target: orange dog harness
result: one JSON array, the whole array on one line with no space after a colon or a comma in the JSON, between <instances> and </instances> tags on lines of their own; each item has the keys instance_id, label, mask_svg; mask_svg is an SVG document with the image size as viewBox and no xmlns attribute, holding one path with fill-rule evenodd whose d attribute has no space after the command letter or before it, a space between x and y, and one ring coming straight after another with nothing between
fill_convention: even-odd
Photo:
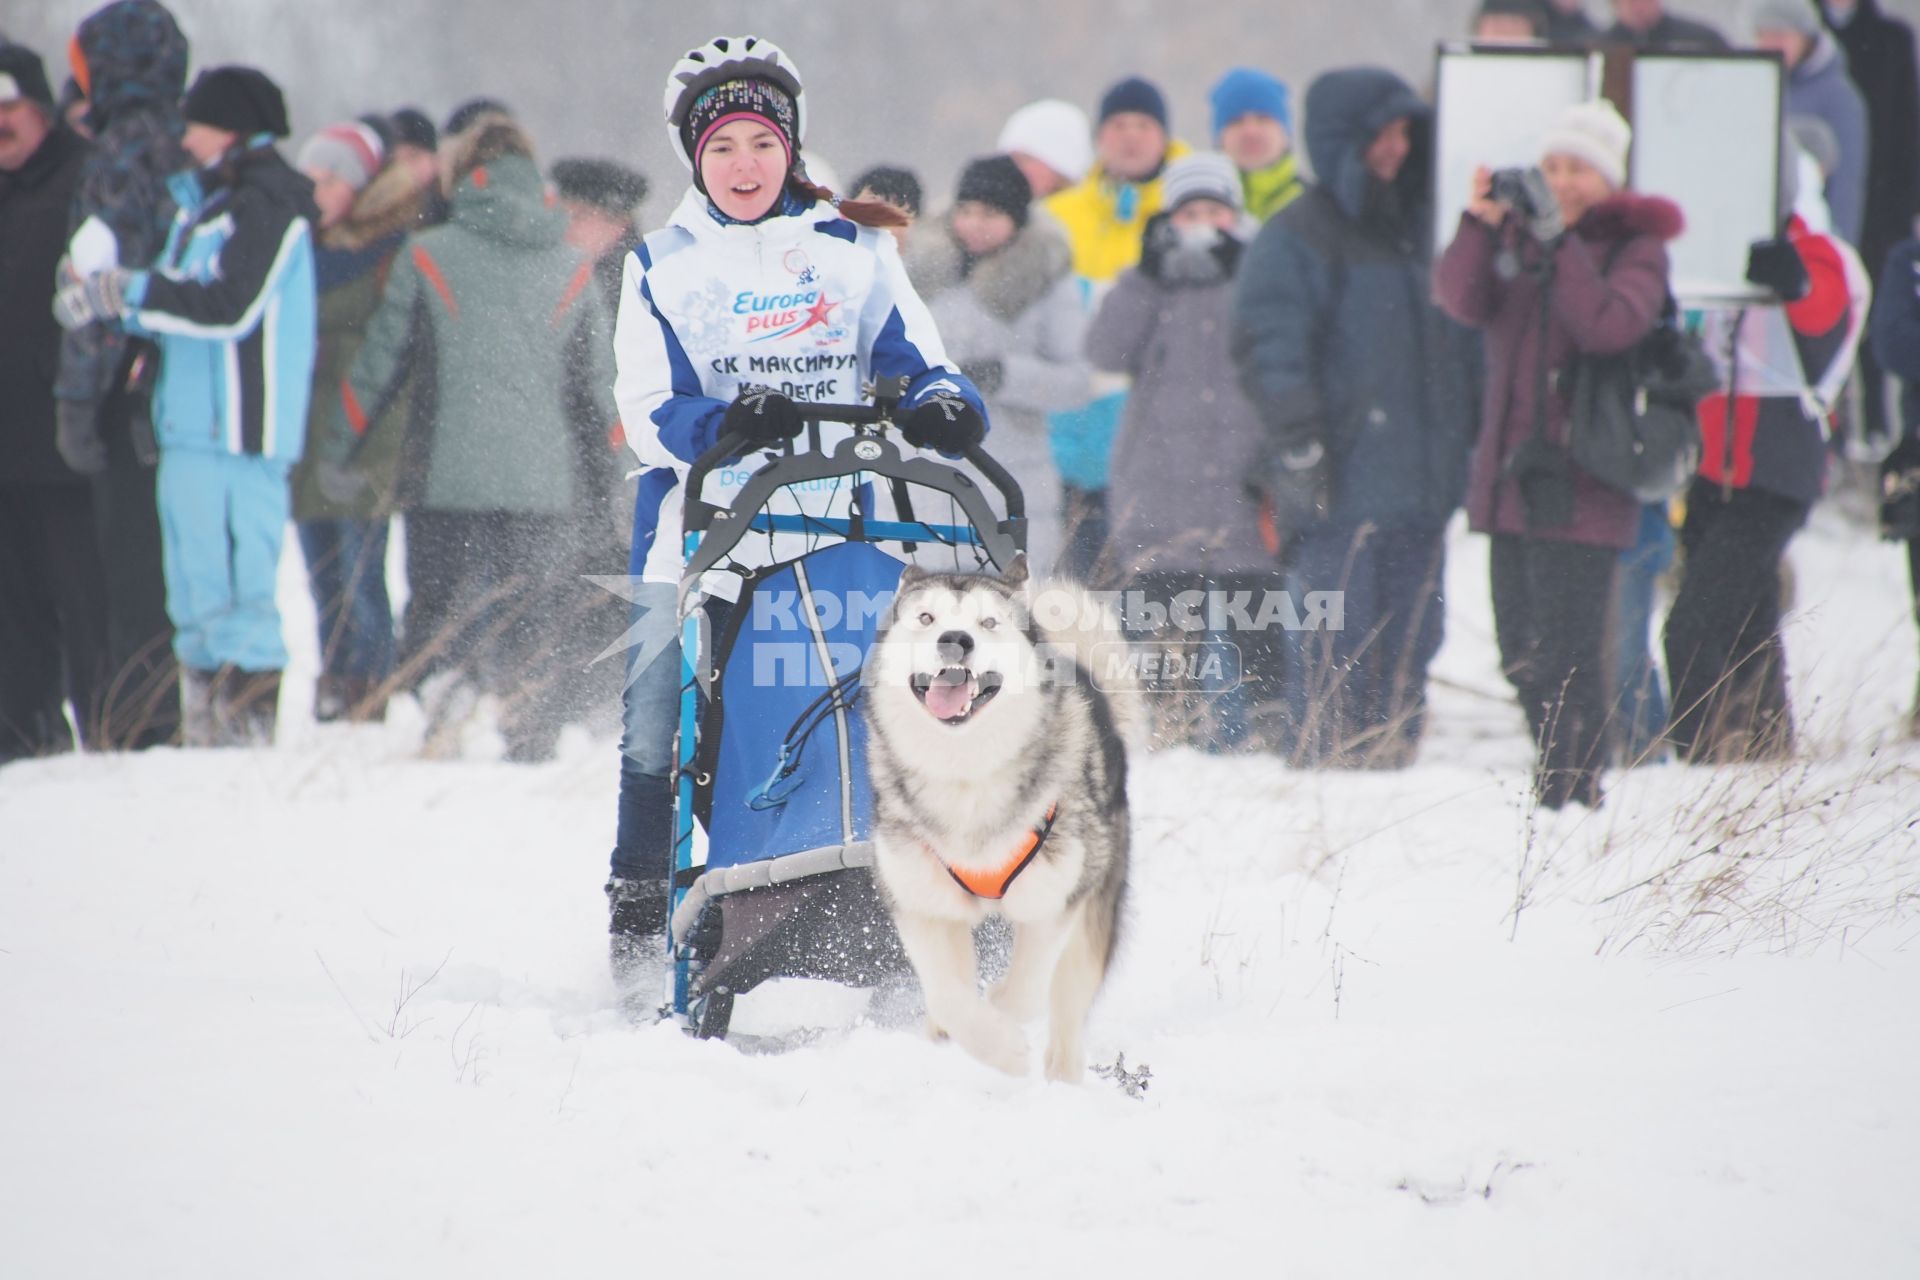
<instances>
[{"instance_id":1,"label":"orange dog harness","mask_svg":"<svg viewBox=\"0 0 1920 1280\"><path fill-rule=\"evenodd\" d=\"M1043 846L1054 825L1058 807L1056 802L1048 810L1041 824L1032 830L1007 861L994 869L984 871L957 868L940 859L956 883L976 897L997 900L1003 898L1013 882L1035 858Z\"/></svg>"}]
</instances>

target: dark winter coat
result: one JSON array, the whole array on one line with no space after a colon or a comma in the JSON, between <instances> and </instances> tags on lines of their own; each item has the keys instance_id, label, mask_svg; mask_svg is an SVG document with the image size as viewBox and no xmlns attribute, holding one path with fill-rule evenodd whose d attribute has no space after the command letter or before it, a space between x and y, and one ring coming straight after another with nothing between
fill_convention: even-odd
<instances>
[{"instance_id":1,"label":"dark winter coat","mask_svg":"<svg viewBox=\"0 0 1920 1280\"><path fill-rule=\"evenodd\" d=\"M1320 439L1334 463L1334 496L1328 528L1425 528L1443 524L1461 500L1477 414L1479 372L1475 339L1430 303L1427 198L1429 110L1405 83L1388 71L1357 69L1328 73L1316 81L1308 97L1306 144L1319 183L1262 227L1238 273L1231 338L1240 384L1278 445ZM1364 154L1380 130L1401 117L1413 120L1414 148L1392 187L1381 184L1365 165Z\"/></svg>"},{"instance_id":2,"label":"dark winter coat","mask_svg":"<svg viewBox=\"0 0 1920 1280\"><path fill-rule=\"evenodd\" d=\"M188 44L168 10L154 0L116 0L82 22L76 38L88 69L91 91L87 121L95 132L94 146L82 168L69 223L76 228L90 217L99 217L115 234L121 267L147 268L163 247L177 207L168 189L168 177L193 165L178 143L184 128L178 105L185 86ZM97 323L69 331L63 340L57 393L62 399L99 401L123 378L131 339L116 325Z\"/></svg>"},{"instance_id":3,"label":"dark winter coat","mask_svg":"<svg viewBox=\"0 0 1920 1280\"><path fill-rule=\"evenodd\" d=\"M1870 140L1865 217L1860 248L1869 269L1877 271L1890 249L1911 236L1913 215L1920 210L1920 66L1917 62L1914 32L1908 24L1885 16L1878 0L1858 0L1853 18L1844 26L1829 26L1846 54L1849 73L1865 99Z\"/></svg>"},{"instance_id":4,"label":"dark winter coat","mask_svg":"<svg viewBox=\"0 0 1920 1280\"><path fill-rule=\"evenodd\" d=\"M422 207L421 194L404 168L389 165L358 195L346 218L319 233L315 255L318 333L308 434L317 437L364 340L368 325L379 304L391 264L408 230L416 224ZM361 453L358 464L370 482L350 503L331 500L320 488L313 458L305 459L293 473L293 513L296 520L345 519L367 520L383 516L391 510L397 478L398 456L410 397L396 396L386 412L393 420L381 422Z\"/></svg>"},{"instance_id":5,"label":"dark winter coat","mask_svg":"<svg viewBox=\"0 0 1920 1280\"><path fill-rule=\"evenodd\" d=\"M1108 492L1109 542L1117 564L1128 573L1166 572L1227 574L1276 570L1275 561L1261 540L1258 505L1246 486L1265 444L1261 423L1238 385L1227 341L1233 302L1233 280L1223 269L1211 283L1166 283L1134 267L1124 272L1102 303L1087 334L1087 356L1096 369L1130 375L1133 381L1113 453Z\"/></svg>"},{"instance_id":6,"label":"dark winter coat","mask_svg":"<svg viewBox=\"0 0 1920 1280\"><path fill-rule=\"evenodd\" d=\"M1891 250L1880 277L1872 305L1870 335L1873 352L1883 369L1902 380L1902 419L1905 436L1920 435L1920 240L1910 239Z\"/></svg>"},{"instance_id":7,"label":"dark winter coat","mask_svg":"<svg viewBox=\"0 0 1920 1280\"><path fill-rule=\"evenodd\" d=\"M1550 3L1542 3L1541 8L1544 25L1543 37L1549 44L1586 46L1596 43L1600 34L1599 29L1585 12L1577 9L1571 13L1564 13Z\"/></svg>"},{"instance_id":8,"label":"dark winter coat","mask_svg":"<svg viewBox=\"0 0 1920 1280\"><path fill-rule=\"evenodd\" d=\"M1786 80L1786 108L1789 115L1818 118L1832 129L1839 146L1838 163L1823 189L1835 232L1849 243L1859 245L1864 223L1867 188L1869 134L1866 102L1849 75L1845 55L1832 36L1822 31ZM1919 118L1909 121L1909 129L1920 128Z\"/></svg>"},{"instance_id":9,"label":"dark winter coat","mask_svg":"<svg viewBox=\"0 0 1920 1280\"><path fill-rule=\"evenodd\" d=\"M641 244L641 233L630 220L625 230L616 242L594 260L593 271L596 284L609 318L617 313L621 298L626 259Z\"/></svg>"},{"instance_id":10,"label":"dark winter coat","mask_svg":"<svg viewBox=\"0 0 1920 1280\"><path fill-rule=\"evenodd\" d=\"M589 404L589 420L578 424L575 439L578 476L583 480L583 509L588 520L610 502L616 507L617 551L619 563L624 564L630 547L632 501L620 495L632 493L631 485L621 488L629 454L623 425L617 422L608 430L597 430L591 415L598 410ZM642 242L641 232L632 221L614 245L601 253L593 262L594 282L604 305L605 333L596 345L609 354L584 353L582 369L574 376L575 386L587 386L595 374L595 361L603 359L610 363L613 324L619 310L626 260Z\"/></svg>"},{"instance_id":11,"label":"dark winter coat","mask_svg":"<svg viewBox=\"0 0 1920 1280\"><path fill-rule=\"evenodd\" d=\"M171 185L178 208L170 236L153 270L135 271L126 285L124 327L158 341L160 360L151 418L161 451L180 450L260 457L288 469L302 456L310 402L316 311L311 229L318 220L311 180L288 165L265 133L230 147L211 165L175 175Z\"/></svg>"},{"instance_id":12,"label":"dark winter coat","mask_svg":"<svg viewBox=\"0 0 1920 1280\"><path fill-rule=\"evenodd\" d=\"M54 128L18 171L0 174L0 484L76 484L84 481L67 467L55 448L54 383L58 372L62 332L51 311L56 269L67 242L68 210L88 149L84 140L64 126Z\"/></svg>"},{"instance_id":13,"label":"dark winter coat","mask_svg":"<svg viewBox=\"0 0 1920 1280\"><path fill-rule=\"evenodd\" d=\"M1655 52L1678 51L1724 51L1730 48L1728 41L1718 30L1707 24L1668 13L1645 32L1638 32L1617 21L1600 40L1605 45L1629 45L1640 51Z\"/></svg>"},{"instance_id":14,"label":"dark winter coat","mask_svg":"<svg viewBox=\"0 0 1920 1280\"><path fill-rule=\"evenodd\" d=\"M1569 434L1571 371L1579 354L1612 355L1629 350L1653 329L1667 295L1669 266L1665 245L1684 229L1680 210L1666 199L1621 193L1592 208L1552 254L1552 292L1544 343L1549 392L1544 422L1537 417L1542 353L1540 276L1531 268L1506 281L1496 266L1501 237L1479 220L1464 213L1457 234L1435 267L1434 288L1438 301L1461 322L1486 331L1487 390L1478 441L1473 452L1467 498L1470 526L1475 530L1625 549L1635 543L1640 507L1632 497L1573 468L1573 518L1564 527L1529 530L1518 484L1507 474L1510 461L1539 426L1547 440L1564 446ZM1525 268L1537 267L1544 255L1538 244L1510 229L1506 235Z\"/></svg>"}]
</instances>

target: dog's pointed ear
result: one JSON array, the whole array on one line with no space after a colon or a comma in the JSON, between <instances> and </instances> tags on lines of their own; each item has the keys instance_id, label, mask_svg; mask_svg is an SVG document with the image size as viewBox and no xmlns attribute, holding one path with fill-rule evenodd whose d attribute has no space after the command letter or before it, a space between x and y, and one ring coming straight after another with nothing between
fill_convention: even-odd
<instances>
[{"instance_id":1,"label":"dog's pointed ear","mask_svg":"<svg viewBox=\"0 0 1920 1280\"><path fill-rule=\"evenodd\" d=\"M1003 580L1010 586L1018 588L1027 584L1030 578L1030 569L1027 554L1022 550L1015 555L1003 575Z\"/></svg>"},{"instance_id":2,"label":"dog's pointed ear","mask_svg":"<svg viewBox=\"0 0 1920 1280\"><path fill-rule=\"evenodd\" d=\"M898 590L902 592L918 584L931 576L929 572L918 565L910 563L904 567L898 582Z\"/></svg>"}]
</instances>

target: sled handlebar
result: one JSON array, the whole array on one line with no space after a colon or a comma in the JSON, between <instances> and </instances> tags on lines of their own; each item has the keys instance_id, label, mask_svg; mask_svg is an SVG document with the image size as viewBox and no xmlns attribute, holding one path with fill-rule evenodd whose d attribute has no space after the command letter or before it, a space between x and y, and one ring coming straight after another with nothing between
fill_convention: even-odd
<instances>
[{"instance_id":1,"label":"sled handlebar","mask_svg":"<svg viewBox=\"0 0 1920 1280\"><path fill-rule=\"evenodd\" d=\"M904 376L878 379L872 404L847 404L795 401L795 407L808 426L808 453L826 459L817 427L826 422L883 428L896 426L895 415L908 383ZM683 488L685 509L690 516L703 504L700 496L709 473L726 462L756 450L755 442L741 433L730 433L720 438L692 464ZM1016 479L977 443L965 449L960 456L978 470L1004 499L1008 519L1025 519L1024 493ZM920 477L902 476L887 465L849 465L830 474L848 474L861 470L872 470L899 480L916 481ZM807 455L795 452L790 442L773 465L777 466ZM895 452L889 460L886 456L849 460L877 464L899 460ZM806 478L821 478L822 472L811 467ZM844 446L833 457L839 459L846 453Z\"/></svg>"},{"instance_id":2,"label":"sled handlebar","mask_svg":"<svg viewBox=\"0 0 1920 1280\"><path fill-rule=\"evenodd\" d=\"M979 483L964 470L946 461L907 455L884 432L893 423L899 397L887 392L905 388L905 379L882 380L874 404L795 403L809 425L809 448L796 450L792 442L783 442L777 455L753 472L726 508L705 501L702 487L713 469L765 446L730 432L694 461L683 487L682 536L698 535L699 544L684 566L689 576L715 566L746 535L760 511L784 487L863 474L887 479L901 524L916 525L909 492L916 487L944 494L957 503L992 562L1004 569L1026 545L1025 497L1016 479L978 444L960 455L1003 497L1005 517L994 511ZM862 428L827 452L821 445L818 422L846 422ZM848 533L857 539L872 514L856 514ZM902 542L911 551L917 540L910 535Z\"/></svg>"}]
</instances>

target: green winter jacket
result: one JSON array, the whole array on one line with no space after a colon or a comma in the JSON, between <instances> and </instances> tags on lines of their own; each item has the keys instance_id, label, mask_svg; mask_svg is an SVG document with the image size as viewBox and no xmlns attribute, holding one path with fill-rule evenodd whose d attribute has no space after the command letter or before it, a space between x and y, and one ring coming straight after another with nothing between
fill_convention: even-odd
<instances>
[{"instance_id":1,"label":"green winter jacket","mask_svg":"<svg viewBox=\"0 0 1920 1280\"><path fill-rule=\"evenodd\" d=\"M308 440L319 440L375 313L402 234L417 222L422 199L409 174L397 165L383 170L356 199L350 213L338 224L319 232L315 261L320 280L314 387L308 423ZM338 519L371 520L384 518L393 508L407 395L397 395L367 437L355 462L371 483L351 502L341 503L326 497L317 480L313 449L293 473L293 515L299 521ZM349 277L329 284L330 271Z\"/></svg>"},{"instance_id":2,"label":"green winter jacket","mask_svg":"<svg viewBox=\"0 0 1920 1280\"><path fill-rule=\"evenodd\" d=\"M400 504L407 509L552 515L571 514L592 495L578 459L593 452L584 436L603 442L617 424L609 326L589 258L564 244L565 215L548 201L540 174L530 159L512 155L473 170L452 194L450 222L410 238L396 258L381 302L346 382L330 406L318 456L357 467L368 437L389 428L383 415L416 370L420 379L400 462Z\"/></svg>"},{"instance_id":3,"label":"green winter jacket","mask_svg":"<svg viewBox=\"0 0 1920 1280\"><path fill-rule=\"evenodd\" d=\"M1298 173L1298 163L1294 153L1290 150L1275 163L1263 169L1241 173L1247 211L1258 221L1263 223L1284 208L1300 195L1304 188Z\"/></svg>"}]
</instances>

